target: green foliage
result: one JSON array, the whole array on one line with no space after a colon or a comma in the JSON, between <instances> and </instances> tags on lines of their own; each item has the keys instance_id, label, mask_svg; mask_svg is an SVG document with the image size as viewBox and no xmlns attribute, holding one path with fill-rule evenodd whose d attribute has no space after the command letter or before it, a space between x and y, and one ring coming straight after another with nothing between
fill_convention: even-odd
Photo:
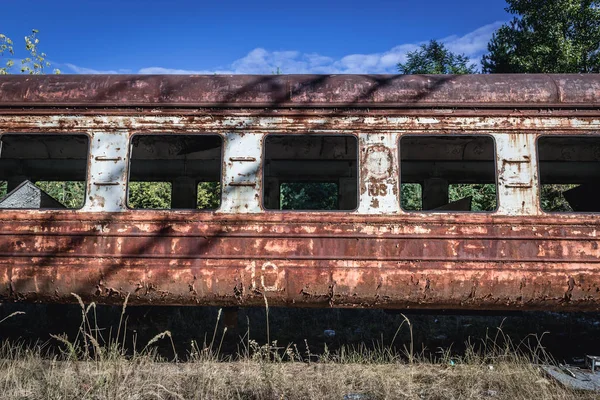
<instances>
[{"instance_id":1,"label":"green foliage","mask_svg":"<svg viewBox=\"0 0 600 400\"><path fill-rule=\"evenodd\" d=\"M14 49L12 40L4 35L5 34L0 34L0 57L4 56L7 52L10 56L14 56ZM0 67L0 75L4 75L10 73L8 72L14 65L14 60L10 59L6 61L5 66Z\"/></svg>"},{"instance_id":2,"label":"green foliage","mask_svg":"<svg viewBox=\"0 0 600 400\"><path fill-rule=\"evenodd\" d=\"M565 184L550 184L548 185L541 185L540 201L542 210L549 212L573 212L573 210L564 197L562 193L579 185Z\"/></svg>"},{"instance_id":3,"label":"green foliage","mask_svg":"<svg viewBox=\"0 0 600 400\"><path fill-rule=\"evenodd\" d=\"M412 183L402 183L401 186L401 206L403 210L410 211L420 211L422 208L422 187L420 184Z\"/></svg>"},{"instance_id":4,"label":"green foliage","mask_svg":"<svg viewBox=\"0 0 600 400\"><path fill-rule=\"evenodd\" d=\"M449 202L457 201L466 197L472 197L471 208L472 211L495 211L497 207L496 184L451 184L449 187Z\"/></svg>"},{"instance_id":5,"label":"green foliage","mask_svg":"<svg viewBox=\"0 0 600 400\"><path fill-rule=\"evenodd\" d=\"M507 11L516 15L513 20L501 27L493 36L488 45L488 53L482 57L483 72L490 73L583 73L600 72L600 1L596 0L507 0Z\"/></svg>"},{"instance_id":6,"label":"green foliage","mask_svg":"<svg viewBox=\"0 0 600 400\"><path fill-rule=\"evenodd\" d=\"M197 209L216 209L220 206L221 200L221 188L219 182L199 182L197 189Z\"/></svg>"},{"instance_id":7,"label":"green foliage","mask_svg":"<svg viewBox=\"0 0 600 400\"><path fill-rule=\"evenodd\" d=\"M171 208L171 182L129 182L128 193L128 205L130 208L149 209L167 209Z\"/></svg>"},{"instance_id":8,"label":"green foliage","mask_svg":"<svg viewBox=\"0 0 600 400\"><path fill-rule=\"evenodd\" d=\"M493 211L497 208L496 184L451 184L449 187L449 202L454 202L466 197L472 196L471 211ZM401 184L401 204L403 210L410 211L418 211L422 210L422 185L414 183Z\"/></svg>"},{"instance_id":9,"label":"green foliage","mask_svg":"<svg viewBox=\"0 0 600 400\"><path fill-rule=\"evenodd\" d=\"M149 209L168 209L172 208L171 199L172 201L172 186L170 182L129 182L128 199L128 205L130 208ZM199 182L197 189L197 209L215 209L220 206L221 198L220 182Z\"/></svg>"},{"instance_id":10,"label":"green foliage","mask_svg":"<svg viewBox=\"0 0 600 400\"><path fill-rule=\"evenodd\" d=\"M85 182L79 181L39 181L34 184L66 207L76 209L83 207L85 200Z\"/></svg>"},{"instance_id":11,"label":"green foliage","mask_svg":"<svg viewBox=\"0 0 600 400\"><path fill-rule=\"evenodd\" d=\"M20 67L20 73L28 74L32 75L43 74L45 67L50 67L51 64L46 60L47 56L45 53L39 51L38 46L40 41L37 35L40 31L33 29L30 35L24 36L25 46L28 56L19 61ZM10 38L3 34L0 34L0 57L2 57L6 54L8 54L10 58L5 62L3 67L0 67L0 75L10 74L15 64L15 60L11 57L15 55L14 43ZM54 73L59 74L60 70L54 68Z\"/></svg>"},{"instance_id":12,"label":"green foliage","mask_svg":"<svg viewBox=\"0 0 600 400\"><path fill-rule=\"evenodd\" d=\"M408 53L406 63L398 63L398 71L403 74L467 74L476 72L475 65L469 65L469 59L464 55L455 54L450 51L441 43L435 40L431 40L428 44L421 45L419 49Z\"/></svg>"},{"instance_id":13,"label":"green foliage","mask_svg":"<svg viewBox=\"0 0 600 400\"><path fill-rule=\"evenodd\" d=\"M83 207L85 200L85 182L79 181L39 181L34 184L67 208L77 209ZM7 188L8 186L6 181L0 181L0 199L4 198L7 194Z\"/></svg>"},{"instance_id":14,"label":"green foliage","mask_svg":"<svg viewBox=\"0 0 600 400\"><path fill-rule=\"evenodd\" d=\"M335 183L313 182L291 182L280 184L280 208L283 210L338 210L338 185Z\"/></svg>"},{"instance_id":15,"label":"green foliage","mask_svg":"<svg viewBox=\"0 0 600 400\"><path fill-rule=\"evenodd\" d=\"M171 183L167 182L129 182L128 203L130 208L151 209L171 209ZM66 207L75 209L83 207L85 200L85 182L77 181L39 181L34 184ZM197 209L215 209L220 206L221 198L220 182L201 182L198 184L197 205ZM0 181L0 200L7 194L7 181Z\"/></svg>"}]
</instances>

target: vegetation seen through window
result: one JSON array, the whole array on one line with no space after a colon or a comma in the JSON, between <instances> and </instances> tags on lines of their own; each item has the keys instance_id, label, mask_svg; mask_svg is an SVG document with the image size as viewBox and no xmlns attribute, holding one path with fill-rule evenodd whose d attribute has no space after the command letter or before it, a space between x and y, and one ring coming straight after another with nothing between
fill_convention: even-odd
<instances>
[{"instance_id":1,"label":"vegetation seen through window","mask_svg":"<svg viewBox=\"0 0 600 400\"><path fill-rule=\"evenodd\" d=\"M221 200L221 187L220 182L200 182L197 186L197 209L216 209L220 206Z\"/></svg>"},{"instance_id":2,"label":"vegetation seen through window","mask_svg":"<svg viewBox=\"0 0 600 400\"><path fill-rule=\"evenodd\" d=\"M130 208L147 209L172 209L172 184L169 182L130 182L128 190L128 204ZM214 209L218 208L220 204L221 190L219 182L200 182L197 186L197 209Z\"/></svg>"},{"instance_id":3,"label":"vegetation seen through window","mask_svg":"<svg viewBox=\"0 0 600 400\"><path fill-rule=\"evenodd\" d=\"M338 209L338 185L335 183L313 182L291 182L280 184L280 208L283 210L334 210Z\"/></svg>"},{"instance_id":4,"label":"vegetation seen through window","mask_svg":"<svg viewBox=\"0 0 600 400\"><path fill-rule=\"evenodd\" d=\"M420 211L422 208L422 185L415 183L405 183L401 185L401 206L403 210L412 211Z\"/></svg>"},{"instance_id":5,"label":"vegetation seen through window","mask_svg":"<svg viewBox=\"0 0 600 400\"><path fill-rule=\"evenodd\" d=\"M551 212L572 212L574 211L564 196L564 192L579 186L574 184L543 184L541 187L541 193L540 197L541 207L544 211Z\"/></svg>"},{"instance_id":6,"label":"vegetation seen through window","mask_svg":"<svg viewBox=\"0 0 600 400\"><path fill-rule=\"evenodd\" d=\"M496 185L492 184L450 184L448 191L449 202L454 202L467 197L471 197L471 211L494 211L497 207ZM418 211L422 210L422 188L421 184L411 183L401 184L401 205L403 210L410 211Z\"/></svg>"},{"instance_id":7,"label":"vegetation seen through window","mask_svg":"<svg viewBox=\"0 0 600 400\"><path fill-rule=\"evenodd\" d=\"M494 211L497 207L496 184L449 184L449 201L454 202L466 197L471 197L471 211Z\"/></svg>"},{"instance_id":8,"label":"vegetation seen through window","mask_svg":"<svg viewBox=\"0 0 600 400\"><path fill-rule=\"evenodd\" d=\"M151 209L167 209L171 208L171 202L172 186L170 182L129 182L128 193L128 205L130 208Z\"/></svg>"},{"instance_id":9,"label":"vegetation seen through window","mask_svg":"<svg viewBox=\"0 0 600 400\"><path fill-rule=\"evenodd\" d=\"M83 207L85 200L85 182L79 181L38 181L34 184L50 196L59 202L67 208L77 209Z\"/></svg>"}]
</instances>

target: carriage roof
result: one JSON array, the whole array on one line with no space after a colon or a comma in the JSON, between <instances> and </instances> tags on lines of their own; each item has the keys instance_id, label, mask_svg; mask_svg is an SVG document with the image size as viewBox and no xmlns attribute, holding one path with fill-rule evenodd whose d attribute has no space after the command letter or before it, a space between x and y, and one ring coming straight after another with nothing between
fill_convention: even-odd
<instances>
[{"instance_id":1,"label":"carriage roof","mask_svg":"<svg viewBox=\"0 0 600 400\"><path fill-rule=\"evenodd\" d=\"M15 75L0 77L0 107L208 107L231 108L434 108L595 108L600 107L600 75L596 74L495 74L491 75L111 75L54 75L32 76Z\"/></svg>"}]
</instances>

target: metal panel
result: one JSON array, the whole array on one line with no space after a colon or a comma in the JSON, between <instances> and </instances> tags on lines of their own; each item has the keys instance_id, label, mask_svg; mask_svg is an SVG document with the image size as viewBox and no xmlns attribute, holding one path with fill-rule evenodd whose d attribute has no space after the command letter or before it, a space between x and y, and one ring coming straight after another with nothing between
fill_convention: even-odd
<instances>
[{"instance_id":1,"label":"metal panel","mask_svg":"<svg viewBox=\"0 0 600 400\"><path fill-rule=\"evenodd\" d=\"M87 198L83 211L103 211L107 212L124 211L126 207L126 179L128 144L128 132L117 131L115 132L95 132L91 133L90 159L87 186Z\"/></svg>"},{"instance_id":2,"label":"metal panel","mask_svg":"<svg viewBox=\"0 0 600 400\"><path fill-rule=\"evenodd\" d=\"M536 215L540 213L537 168L537 157L535 148L536 134L527 135L511 134L495 134L498 176L499 213L507 215Z\"/></svg>"},{"instance_id":3,"label":"metal panel","mask_svg":"<svg viewBox=\"0 0 600 400\"><path fill-rule=\"evenodd\" d=\"M399 164L398 157L398 135L388 134L375 134L363 133L359 135L360 152L360 200L358 213L365 214L395 214L400 212L398 168Z\"/></svg>"},{"instance_id":4,"label":"metal panel","mask_svg":"<svg viewBox=\"0 0 600 400\"><path fill-rule=\"evenodd\" d=\"M266 294L270 305L404 308L526 309L600 310L600 248L598 244L598 227L575 217L494 217L479 215L354 216L340 214L278 213L227 215L187 212L85 213L6 212L0 239L0 299L5 300L68 302L74 300L70 293L78 293L87 301L118 304L130 292L130 304L175 304L262 305Z\"/></svg>"},{"instance_id":5,"label":"metal panel","mask_svg":"<svg viewBox=\"0 0 600 400\"><path fill-rule=\"evenodd\" d=\"M262 212L260 204L261 195L262 163L262 151L263 135L254 133L229 133L225 135L224 147L222 205L218 212L223 213L257 213Z\"/></svg>"}]
</instances>

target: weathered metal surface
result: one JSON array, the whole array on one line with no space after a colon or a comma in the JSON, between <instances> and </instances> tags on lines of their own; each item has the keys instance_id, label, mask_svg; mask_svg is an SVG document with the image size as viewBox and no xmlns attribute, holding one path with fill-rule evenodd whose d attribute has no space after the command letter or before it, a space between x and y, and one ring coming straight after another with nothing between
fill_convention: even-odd
<instances>
[{"instance_id":1,"label":"weathered metal surface","mask_svg":"<svg viewBox=\"0 0 600 400\"><path fill-rule=\"evenodd\" d=\"M60 214L33 212L7 212L0 236L0 297L4 300L72 302L71 293L78 293L87 301L118 304L129 292L131 304L173 304L262 305L266 294L270 305L301 306L466 308L473 309L539 309L600 310L600 250L597 226L583 223L576 217L527 218L422 214L399 217L366 217L301 213L246 216L205 214L186 212L142 212L122 214Z\"/></svg>"},{"instance_id":2,"label":"weathered metal surface","mask_svg":"<svg viewBox=\"0 0 600 400\"><path fill-rule=\"evenodd\" d=\"M589 75L465 76L322 76L270 77L86 76L0 77L0 133L76 133L90 136L86 202L83 210L0 210L0 301L73 302L73 292L98 303L121 303L129 292L131 304L264 305L266 297L270 305L405 308L600 310L600 214L545 214L540 210L535 140L542 134L597 135L600 130L600 77ZM400 209L399 174L400 137L407 135L484 134L494 137L498 175L498 210L493 213L408 213ZM359 209L349 212L288 212L263 210L263 140L269 134L344 134L358 136ZM125 203L130 138L136 134L219 134L223 139L223 205L214 212L128 210Z\"/></svg>"},{"instance_id":3,"label":"weathered metal surface","mask_svg":"<svg viewBox=\"0 0 600 400\"><path fill-rule=\"evenodd\" d=\"M469 132L487 133L494 132L503 132L528 133L542 131L548 131L554 133L596 133L600 128L600 116L597 111L594 115L580 116L577 111L565 116L501 116L491 117L483 110L479 110L478 115L469 117L448 115L416 116L350 116L310 114L302 115L265 116L261 115L248 116L215 114L205 111L198 115L176 116L163 116L161 110L152 115L150 111L130 116L114 115L100 116L90 115L84 116L64 114L58 115L33 115L27 110L19 110L9 114L0 114L0 132L34 131L39 132L71 132L101 130L152 133L208 132L213 133L244 132L267 133L271 132L296 134L301 133L342 133L381 132L450 133L457 134Z\"/></svg>"},{"instance_id":4,"label":"weathered metal surface","mask_svg":"<svg viewBox=\"0 0 600 400\"><path fill-rule=\"evenodd\" d=\"M499 203L499 212L508 215L525 215L540 214L539 201L539 189L537 171L537 156L535 143L538 135L532 134L528 135L495 135L496 147L499 197L504 200Z\"/></svg>"},{"instance_id":5,"label":"weathered metal surface","mask_svg":"<svg viewBox=\"0 0 600 400\"><path fill-rule=\"evenodd\" d=\"M399 135L364 134L359 135L361 151L360 155L362 168L361 175L359 213L396 214L399 210L399 184L398 180L399 168L398 151Z\"/></svg>"},{"instance_id":6,"label":"weathered metal surface","mask_svg":"<svg viewBox=\"0 0 600 400\"><path fill-rule=\"evenodd\" d=\"M112 212L124 209L126 204L126 174L128 162L127 158L128 154L129 138L127 133L119 132L99 132L95 131L90 134L91 145L89 154L87 188L87 197L83 211L99 211Z\"/></svg>"},{"instance_id":7,"label":"weathered metal surface","mask_svg":"<svg viewBox=\"0 0 600 400\"><path fill-rule=\"evenodd\" d=\"M225 152L223 160L223 187L222 204L219 211L223 213L255 213L261 211L260 201L261 197L262 159L262 144L264 135L248 133L240 135L231 133L225 135Z\"/></svg>"},{"instance_id":8,"label":"weathered metal surface","mask_svg":"<svg viewBox=\"0 0 600 400\"><path fill-rule=\"evenodd\" d=\"M268 107L272 108L299 107L449 107L525 107L559 105L563 107L596 107L600 105L600 79L594 74L553 75L541 74L513 75L493 74L487 75L289 75L278 76L210 75L205 76L149 75L54 75L22 77L14 76L3 77L0 81L0 106L75 106L98 107L110 106L217 107Z\"/></svg>"}]
</instances>

